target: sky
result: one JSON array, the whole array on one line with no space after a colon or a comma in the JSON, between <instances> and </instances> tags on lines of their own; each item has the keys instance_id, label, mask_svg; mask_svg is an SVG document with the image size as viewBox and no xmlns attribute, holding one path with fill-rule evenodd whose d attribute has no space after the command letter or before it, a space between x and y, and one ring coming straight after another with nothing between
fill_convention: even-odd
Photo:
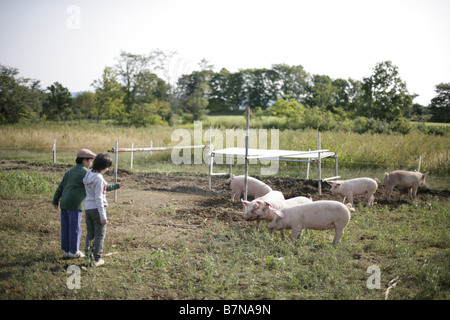
<instances>
[{"instance_id":1,"label":"sky","mask_svg":"<svg viewBox=\"0 0 450 320\"><path fill-rule=\"evenodd\" d=\"M20 76L41 81L41 87L45 88L57 81L73 92L92 91L92 82L100 78L105 66L114 66L122 51L135 54L146 54L156 49L178 52L171 64L172 79L198 69L199 60L206 59L218 71L225 68L232 72L249 68L269 68L275 64L301 65L310 74L327 75L334 79L339 78L360 80L371 75L376 64L388 60L398 67L401 79L407 83L408 92L420 95L413 101L426 106L435 95L435 85L450 81L450 0L237 0L69 0L0 0L0 64L18 69Z\"/></svg>"}]
</instances>

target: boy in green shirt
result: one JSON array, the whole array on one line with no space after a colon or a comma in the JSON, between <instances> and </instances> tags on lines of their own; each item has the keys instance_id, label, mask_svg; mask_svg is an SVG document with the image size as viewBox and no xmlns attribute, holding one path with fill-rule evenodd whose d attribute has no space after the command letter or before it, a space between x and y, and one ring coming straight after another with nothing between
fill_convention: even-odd
<instances>
[{"instance_id":1,"label":"boy in green shirt","mask_svg":"<svg viewBox=\"0 0 450 320\"><path fill-rule=\"evenodd\" d=\"M84 206L84 201L86 196L83 179L91 166L96 154L87 149L82 149L77 152L76 165L66 172L55 193L52 202L53 206L57 209L60 201L61 221L61 248L63 251L63 258L77 258L84 257L84 254L79 250L81 234L81 226L82 210Z\"/></svg>"}]
</instances>

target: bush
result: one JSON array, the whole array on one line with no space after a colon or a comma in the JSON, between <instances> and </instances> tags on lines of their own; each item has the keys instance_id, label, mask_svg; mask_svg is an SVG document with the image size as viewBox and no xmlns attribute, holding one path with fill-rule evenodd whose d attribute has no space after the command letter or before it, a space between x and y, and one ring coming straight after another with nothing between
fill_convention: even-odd
<instances>
[{"instance_id":1,"label":"bush","mask_svg":"<svg viewBox=\"0 0 450 320\"><path fill-rule=\"evenodd\" d=\"M392 123L392 131L395 132L403 134L407 134L411 131L412 127L409 120L403 117L401 117Z\"/></svg>"}]
</instances>

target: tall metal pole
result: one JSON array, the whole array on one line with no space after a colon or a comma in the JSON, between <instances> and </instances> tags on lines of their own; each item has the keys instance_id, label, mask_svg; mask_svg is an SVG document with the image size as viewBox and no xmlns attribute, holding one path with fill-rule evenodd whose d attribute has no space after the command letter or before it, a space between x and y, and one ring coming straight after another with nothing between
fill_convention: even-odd
<instances>
[{"instance_id":1,"label":"tall metal pole","mask_svg":"<svg viewBox=\"0 0 450 320\"><path fill-rule=\"evenodd\" d=\"M209 130L209 146L208 144L209 152L209 157L208 176L208 187L210 191L212 187L212 182L213 164L213 158L212 153L213 149L212 142L212 128L210 125Z\"/></svg>"},{"instance_id":2,"label":"tall metal pole","mask_svg":"<svg viewBox=\"0 0 450 320\"><path fill-rule=\"evenodd\" d=\"M117 183L117 177L118 159L118 141L115 142L115 147L114 152L115 150L114 168L114 183ZM114 202L117 202L117 190L118 189L114 190Z\"/></svg>"},{"instance_id":3,"label":"tall metal pole","mask_svg":"<svg viewBox=\"0 0 450 320\"><path fill-rule=\"evenodd\" d=\"M247 200L247 187L248 167L248 149L249 129L249 125L250 109L251 108L247 107L246 114L246 128L245 147L245 169L244 188L244 200Z\"/></svg>"},{"instance_id":4,"label":"tall metal pole","mask_svg":"<svg viewBox=\"0 0 450 320\"><path fill-rule=\"evenodd\" d=\"M319 195L323 194L322 193L321 186L321 178L322 180L321 173L321 152L320 154L321 146L321 141L320 132L318 132L318 148L319 152L318 153L318 187Z\"/></svg>"},{"instance_id":5,"label":"tall metal pole","mask_svg":"<svg viewBox=\"0 0 450 320\"><path fill-rule=\"evenodd\" d=\"M53 164L57 163L56 162L56 139L54 136L53 143L53 148L52 153L53 151ZM420 166L419 167L420 169Z\"/></svg>"}]
</instances>

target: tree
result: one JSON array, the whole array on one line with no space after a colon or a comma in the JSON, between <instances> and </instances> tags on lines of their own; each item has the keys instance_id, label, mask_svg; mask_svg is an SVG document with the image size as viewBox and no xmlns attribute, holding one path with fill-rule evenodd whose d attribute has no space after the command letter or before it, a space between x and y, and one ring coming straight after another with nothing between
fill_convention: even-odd
<instances>
[{"instance_id":1,"label":"tree","mask_svg":"<svg viewBox=\"0 0 450 320\"><path fill-rule=\"evenodd\" d=\"M232 110L232 108L227 92L230 85L229 85L231 73L227 69L223 68L219 73L212 73L209 84L210 88L210 93L208 97L208 109L213 112L228 112Z\"/></svg>"},{"instance_id":2,"label":"tree","mask_svg":"<svg viewBox=\"0 0 450 320\"><path fill-rule=\"evenodd\" d=\"M279 96L283 96L288 95L298 101L302 101L305 97L306 93L307 81L308 75L304 69L302 65L296 66L291 66L284 64L277 64L272 66L273 71L276 73L276 78L277 88Z\"/></svg>"},{"instance_id":3,"label":"tree","mask_svg":"<svg viewBox=\"0 0 450 320\"><path fill-rule=\"evenodd\" d=\"M279 117L285 117L294 119L298 116L304 115L306 108L304 105L300 103L289 95L285 95L277 100L273 105L268 108L267 112L272 115Z\"/></svg>"},{"instance_id":4,"label":"tree","mask_svg":"<svg viewBox=\"0 0 450 320\"><path fill-rule=\"evenodd\" d=\"M177 53L176 51L165 51L158 49L153 51L156 64L156 68L161 72L166 84L167 91L166 91L170 109L169 121L171 125L174 125L177 121L180 105L179 100L177 96L178 91L177 80L180 76L182 72L182 66L181 59L173 60Z\"/></svg>"},{"instance_id":5,"label":"tree","mask_svg":"<svg viewBox=\"0 0 450 320\"><path fill-rule=\"evenodd\" d=\"M185 111L192 116L192 120L199 120L208 113L207 107L209 103L207 98L210 93L211 87L210 89L209 83L213 66L208 64L209 63L203 58L199 64L201 70L192 72L190 75L185 75L180 78L178 84L181 89L181 98Z\"/></svg>"},{"instance_id":6,"label":"tree","mask_svg":"<svg viewBox=\"0 0 450 320\"><path fill-rule=\"evenodd\" d=\"M115 70L120 77L122 81L125 92L124 103L126 107L126 112L128 113L132 111L132 107L136 101L135 102L136 96L142 87L143 85L143 77L145 80L145 72L148 71L148 68L152 59L152 55L141 55L133 54L122 51L115 67Z\"/></svg>"},{"instance_id":7,"label":"tree","mask_svg":"<svg viewBox=\"0 0 450 320\"><path fill-rule=\"evenodd\" d=\"M73 104L75 112L77 116L77 118L95 118L94 112L95 110L95 93L89 92L83 92L79 94L73 99Z\"/></svg>"},{"instance_id":8,"label":"tree","mask_svg":"<svg viewBox=\"0 0 450 320\"><path fill-rule=\"evenodd\" d=\"M266 110L270 104L277 100L278 91L276 85L276 79L277 75L274 70L264 68L262 69L248 69L244 70L245 87L246 97L247 98L246 103L252 110L257 107L261 107L262 110Z\"/></svg>"},{"instance_id":9,"label":"tree","mask_svg":"<svg viewBox=\"0 0 450 320\"><path fill-rule=\"evenodd\" d=\"M124 96L123 90L118 80L118 74L112 67L105 67L101 78L93 81L91 85L96 90L93 113L98 123L102 116L112 118L121 123L125 120L125 105L123 104Z\"/></svg>"},{"instance_id":10,"label":"tree","mask_svg":"<svg viewBox=\"0 0 450 320\"><path fill-rule=\"evenodd\" d=\"M333 85L332 81L330 77L326 75L314 75L312 78L312 83L309 87L310 97L305 101L311 106L317 106L320 111L332 110L332 107L335 105L337 96L339 89Z\"/></svg>"},{"instance_id":11,"label":"tree","mask_svg":"<svg viewBox=\"0 0 450 320\"><path fill-rule=\"evenodd\" d=\"M43 106L43 113L46 115L47 119L56 120L61 120L64 122L73 118L74 113L73 106L73 101L70 93L68 89L58 82L56 82L48 87L47 88L48 92L47 99Z\"/></svg>"},{"instance_id":12,"label":"tree","mask_svg":"<svg viewBox=\"0 0 450 320\"><path fill-rule=\"evenodd\" d=\"M398 68L390 61L386 61L377 64L374 69L373 74L369 77L363 79L363 86L366 110L366 115L372 118L381 119L392 121L408 113L412 106L412 100L413 96L409 94L405 82L400 79Z\"/></svg>"},{"instance_id":13,"label":"tree","mask_svg":"<svg viewBox=\"0 0 450 320\"><path fill-rule=\"evenodd\" d=\"M40 85L38 80L27 79L18 77L19 71L15 68L11 68L1 65L0 66L0 124L7 123L16 123L23 120L37 120L42 110L42 103L44 94L40 88Z\"/></svg>"},{"instance_id":14,"label":"tree","mask_svg":"<svg viewBox=\"0 0 450 320\"><path fill-rule=\"evenodd\" d=\"M170 111L171 111L169 103L166 101L162 101L156 100L151 103L145 103L134 106L132 112L128 116L129 120L134 126L141 127L145 127L149 125L166 125L170 117Z\"/></svg>"},{"instance_id":15,"label":"tree","mask_svg":"<svg viewBox=\"0 0 450 320\"><path fill-rule=\"evenodd\" d=\"M431 101L429 108L431 115L432 113L431 121L449 123L450 121L450 83L442 83L437 85L435 90L437 94Z\"/></svg>"}]
</instances>

